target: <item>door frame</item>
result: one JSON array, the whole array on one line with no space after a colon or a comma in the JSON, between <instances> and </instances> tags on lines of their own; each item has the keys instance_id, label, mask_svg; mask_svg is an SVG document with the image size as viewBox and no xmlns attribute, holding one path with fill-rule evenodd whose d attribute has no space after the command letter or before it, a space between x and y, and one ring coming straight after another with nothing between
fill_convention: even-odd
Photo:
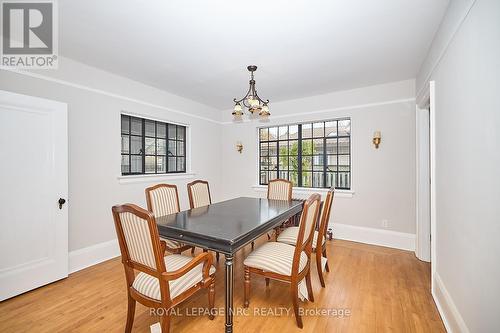
<instances>
[{"instance_id":1,"label":"door frame","mask_svg":"<svg viewBox=\"0 0 500 333\"><path fill-rule=\"evenodd\" d=\"M423 140L419 134L421 129L419 119L421 115L417 114L416 118L417 134L417 181L416 185L417 203L416 208L417 212L416 223L417 230L416 239L417 241L416 254L419 259L426 261L425 259L430 259L431 265L431 290L434 291L434 276L436 268L436 253L437 235L436 231L437 227L436 214L436 114L435 81L429 81L429 88L420 99L417 100L416 112L425 112L429 109L429 161L428 165L421 165L421 160L418 159L418 152ZM429 167L429 201L430 233L422 232L427 230L419 226L420 219L418 214L422 201L417 198L422 197L419 193L419 169ZM428 244L430 249L421 249L422 244ZM430 238L430 242L423 242L421 240ZM430 256L425 253L430 250Z\"/></svg>"}]
</instances>

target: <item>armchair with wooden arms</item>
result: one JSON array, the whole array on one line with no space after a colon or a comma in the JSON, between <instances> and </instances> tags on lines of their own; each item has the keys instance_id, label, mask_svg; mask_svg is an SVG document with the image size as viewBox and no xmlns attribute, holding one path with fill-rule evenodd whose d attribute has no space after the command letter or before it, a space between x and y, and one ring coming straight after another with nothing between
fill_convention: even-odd
<instances>
[{"instance_id":1,"label":"armchair with wooden arms","mask_svg":"<svg viewBox=\"0 0 500 333\"><path fill-rule=\"evenodd\" d=\"M160 324L163 333L169 333L172 308L187 299L200 289L208 289L209 318L213 319L213 312L215 296L215 268L212 264L213 260L211 253L202 253L194 258L180 254L164 255L166 248L166 243L160 240L155 218L152 213L132 204L113 206L112 210L126 278L128 301L128 311L125 332L130 333L133 325L136 301L148 307L164 310L159 312Z\"/></svg>"}]
</instances>

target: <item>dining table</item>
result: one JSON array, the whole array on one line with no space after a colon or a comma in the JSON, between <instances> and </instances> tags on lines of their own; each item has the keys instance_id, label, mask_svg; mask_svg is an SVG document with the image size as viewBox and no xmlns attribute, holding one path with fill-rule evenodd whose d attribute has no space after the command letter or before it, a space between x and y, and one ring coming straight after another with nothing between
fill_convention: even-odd
<instances>
[{"instance_id":1,"label":"dining table","mask_svg":"<svg viewBox=\"0 0 500 333\"><path fill-rule=\"evenodd\" d=\"M234 268L233 260L236 253L240 249L301 212L303 204L303 200L274 200L263 198L240 197L216 203L210 205L191 209L168 215L156 217L159 233L161 237L224 254L225 260L225 325L224 329L225 333L233 332L233 311Z\"/></svg>"}]
</instances>

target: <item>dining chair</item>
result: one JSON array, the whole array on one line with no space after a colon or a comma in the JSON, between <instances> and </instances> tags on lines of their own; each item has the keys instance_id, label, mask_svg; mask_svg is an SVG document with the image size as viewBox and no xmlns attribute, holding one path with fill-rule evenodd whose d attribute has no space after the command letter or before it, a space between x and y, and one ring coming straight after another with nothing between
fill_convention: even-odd
<instances>
[{"instance_id":1,"label":"dining chair","mask_svg":"<svg viewBox=\"0 0 500 333\"><path fill-rule=\"evenodd\" d=\"M317 270L322 287L325 287L325 283L323 275L323 266L328 273L329 271L328 260L326 248L326 234L328 226L334 194L334 188L331 188L327 193L323 206L320 222L318 228L314 232L314 236L312 244L312 251L315 253ZM288 227L279 235L277 241L283 243L292 245L296 244L297 239L299 232L299 227Z\"/></svg>"},{"instance_id":2,"label":"dining chair","mask_svg":"<svg viewBox=\"0 0 500 333\"><path fill-rule=\"evenodd\" d=\"M211 197L209 187L209 182L202 180L195 180L195 181L188 183L187 186L189 201L191 209L211 205Z\"/></svg>"},{"instance_id":3,"label":"dining chair","mask_svg":"<svg viewBox=\"0 0 500 333\"><path fill-rule=\"evenodd\" d=\"M314 232L320 204L320 194L313 194L305 202L303 208L299 226L299 231L295 246L278 242L268 242L259 247L254 251L250 253L244 261L244 307L249 307L250 287L250 273L264 276L266 280L266 287L269 286L269 280L273 279L285 282L290 283L291 296L297 325L300 329L303 327L302 319L299 312L299 298L314 301L310 272L310 262Z\"/></svg>"},{"instance_id":4,"label":"dining chair","mask_svg":"<svg viewBox=\"0 0 500 333\"><path fill-rule=\"evenodd\" d=\"M267 195L267 199L276 200L281 200L288 201L292 200L292 189L293 185L292 182L285 179L281 179L277 178L269 181L268 184ZM288 223L288 219L287 221L283 221L283 224L273 229L277 238L284 223ZM268 240L272 238L272 234L267 233ZM252 242L252 249L254 245Z\"/></svg>"},{"instance_id":5,"label":"dining chair","mask_svg":"<svg viewBox=\"0 0 500 333\"><path fill-rule=\"evenodd\" d=\"M177 213L180 211L178 192L176 185L166 184L159 184L145 189L146 198L148 210L154 214L154 216L162 216ZM179 242L166 239L161 239L166 242L166 250L171 253L180 253L186 250L190 249L194 250L194 247L180 243Z\"/></svg>"},{"instance_id":6,"label":"dining chair","mask_svg":"<svg viewBox=\"0 0 500 333\"><path fill-rule=\"evenodd\" d=\"M209 182L202 180L196 180L187 184L187 188L190 206L191 209L207 206L211 205L211 198L209 186ZM220 255L219 252L216 252L216 261L219 262ZM192 252L195 250L193 248ZM206 252L206 250L203 251Z\"/></svg>"},{"instance_id":7,"label":"dining chair","mask_svg":"<svg viewBox=\"0 0 500 333\"><path fill-rule=\"evenodd\" d=\"M213 312L215 296L215 268L212 264L212 255L208 253L202 253L194 258L180 254L171 254L164 257L166 243L160 240L155 218L152 213L132 204L113 206L112 211L127 282L128 308L125 332L130 333L133 325L136 302L151 308L159 309L160 325L163 333L169 333L171 309L188 298L201 289L208 289L209 318L213 319Z\"/></svg>"}]
</instances>

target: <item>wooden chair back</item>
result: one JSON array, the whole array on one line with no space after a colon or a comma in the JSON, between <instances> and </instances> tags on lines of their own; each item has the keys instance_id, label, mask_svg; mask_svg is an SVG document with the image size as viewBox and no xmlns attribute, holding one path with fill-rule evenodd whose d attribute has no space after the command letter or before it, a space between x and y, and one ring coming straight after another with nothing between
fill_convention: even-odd
<instances>
[{"instance_id":1,"label":"wooden chair back","mask_svg":"<svg viewBox=\"0 0 500 333\"><path fill-rule=\"evenodd\" d=\"M163 216L176 213L180 211L179 199L177 187L176 185L166 184L159 184L154 186L146 188L145 191L148 210L154 214L154 216Z\"/></svg>"},{"instance_id":2,"label":"wooden chair back","mask_svg":"<svg viewBox=\"0 0 500 333\"><path fill-rule=\"evenodd\" d=\"M211 205L211 197L210 193L209 184L207 181L200 180L196 180L187 184L188 195L189 199L190 207L191 209Z\"/></svg>"},{"instance_id":3,"label":"wooden chair back","mask_svg":"<svg viewBox=\"0 0 500 333\"><path fill-rule=\"evenodd\" d=\"M292 200L292 182L285 179L273 179L268 182L267 199L278 200L288 200L288 201Z\"/></svg>"},{"instance_id":4,"label":"wooden chair back","mask_svg":"<svg viewBox=\"0 0 500 333\"><path fill-rule=\"evenodd\" d=\"M317 246L320 247L324 238L326 234L330 217L331 209L334 196L334 187L330 188L323 203L323 208L321 216L321 220L319 225L318 232Z\"/></svg>"},{"instance_id":5,"label":"wooden chair back","mask_svg":"<svg viewBox=\"0 0 500 333\"><path fill-rule=\"evenodd\" d=\"M296 243L292 269L292 273L299 269L300 255L304 250L309 257L312 251L312 242L320 205L321 197L319 194L315 193L310 196L304 203L301 217L299 225L299 229Z\"/></svg>"},{"instance_id":6,"label":"wooden chair back","mask_svg":"<svg viewBox=\"0 0 500 333\"><path fill-rule=\"evenodd\" d=\"M168 282L161 278L162 275L166 270L163 254L164 250L161 245L158 231L155 219L152 213L144 209L133 204L125 204L123 205L112 206L112 210L121 253L122 261L125 267L127 284L129 288L131 288L135 278L134 270L140 271L155 277L159 280L162 299L170 301L169 287Z\"/></svg>"}]
</instances>

